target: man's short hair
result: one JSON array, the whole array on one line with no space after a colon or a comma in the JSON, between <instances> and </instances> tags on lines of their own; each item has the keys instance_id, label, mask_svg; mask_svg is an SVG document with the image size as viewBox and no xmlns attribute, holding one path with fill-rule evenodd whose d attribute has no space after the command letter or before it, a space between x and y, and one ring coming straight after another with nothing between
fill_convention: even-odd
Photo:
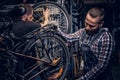
<instances>
[{"instance_id":1,"label":"man's short hair","mask_svg":"<svg viewBox=\"0 0 120 80\"><path fill-rule=\"evenodd\" d=\"M95 8L91 8L88 12L88 13L92 18L101 17L101 20L103 20L105 13L104 8L94 7Z\"/></svg>"}]
</instances>

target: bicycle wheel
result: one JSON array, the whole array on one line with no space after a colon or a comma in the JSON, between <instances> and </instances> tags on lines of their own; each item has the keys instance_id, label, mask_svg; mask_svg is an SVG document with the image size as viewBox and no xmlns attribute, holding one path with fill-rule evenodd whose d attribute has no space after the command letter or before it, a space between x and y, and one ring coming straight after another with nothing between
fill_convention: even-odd
<instances>
[{"instance_id":1,"label":"bicycle wheel","mask_svg":"<svg viewBox=\"0 0 120 80\"><path fill-rule=\"evenodd\" d=\"M42 34L40 33L34 36L35 37L29 40L27 40L28 44L27 43L25 47L23 48L25 49L21 49L23 54L27 56L29 56L29 58L27 57L22 58L22 64L20 61L19 67L22 67L20 71L22 70L23 76L24 74L24 79L27 80L34 80L38 79L43 80L62 80L64 79L68 69L69 63L69 55L70 57L68 50L68 49L65 44L65 41L57 34L53 31L46 31L48 32L43 32ZM18 49L17 47L17 51L19 51ZM22 47L25 45L21 46Z\"/></svg>"},{"instance_id":2,"label":"bicycle wheel","mask_svg":"<svg viewBox=\"0 0 120 80\"><path fill-rule=\"evenodd\" d=\"M68 10L66 10L60 5L56 3L51 1L46 1L48 2L42 2L38 3L33 6L34 10L34 21L38 23L42 22L44 20L43 15L43 11L45 8L49 8L50 10L50 14L49 18L50 22L52 21L56 22L62 31L66 33L70 32L71 28L71 20L69 15L67 11Z\"/></svg>"}]
</instances>

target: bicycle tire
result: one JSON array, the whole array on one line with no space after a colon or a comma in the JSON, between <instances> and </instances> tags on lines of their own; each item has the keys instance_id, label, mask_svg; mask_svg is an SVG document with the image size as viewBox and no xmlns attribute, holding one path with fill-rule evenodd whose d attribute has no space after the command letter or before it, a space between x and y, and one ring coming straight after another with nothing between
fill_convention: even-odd
<instances>
[{"instance_id":1,"label":"bicycle tire","mask_svg":"<svg viewBox=\"0 0 120 80\"><path fill-rule=\"evenodd\" d=\"M43 32L45 33L35 35L34 38L33 37L30 41L29 39L28 42L23 43L27 45L26 46L21 44L22 46L16 49L16 51L21 51L24 55L31 56L35 58L43 58L42 53L41 54L36 51L36 48L40 49L39 50L41 49L40 53L41 52L43 51L41 50L46 50L48 54L49 53L50 53L49 56L50 62L41 64L40 65L39 61L34 60L29 58L24 57L22 61L24 61L23 64L22 62L23 68L21 68L23 72L24 73L28 72L31 66L35 65L33 64L38 64L37 67L39 64L39 69L42 70L46 67L45 65L48 65L46 66L50 65L54 59L56 59L60 57L61 59L59 63L55 66L53 66L51 67L47 70L39 75L41 80L48 80L45 78L53 75L50 75L55 73L53 72L59 72L62 68L63 70L62 74L56 79L59 80L63 80L65 78L68 68L68 67L70 63L70 57L68 49L65 44L64 38L63 40L60 36L60 34L59 36L56 32L52 31L47 31L49 32ZM28 76L23 79L28 80L32 80L30 79L34 80L34 78L36 78L37 77ZM49 43L44 41L52 41ZM60 50L62 52L58 53L60 52L56 52ZM35 72L31 72L30 75L34 73ZM57 54L52 54L55 53ZM19 64L20 65L21 65L21 63ZM43 53L45 53L44 51ZM35 74L37 74L36 72ZM43 49L44 48L46 49ZM40 55L37 55L38 54Z\"/></svg>"},{"instance_id":2,"label":"bicycle tire","mask_svg":"<svg viewBox=\"0 0 120 80\"><path fill-rule=\"evenodd\" d=\"M43 21L43 16L42 18L43 14L42 12L43 10L46 6L50 9L50 17L48 18L55 20L56 18L56 21L59 25L60 28L63 32L68 33L71 31L72 23L70 22L72 22L68 13L66 9L57 3L56 2L48 1L43 2L45 1L41 2L40 2L36 4L33 6L34 10L34 17L33 21L38 22L39 23Z\"/></svg>"}]
</instances>

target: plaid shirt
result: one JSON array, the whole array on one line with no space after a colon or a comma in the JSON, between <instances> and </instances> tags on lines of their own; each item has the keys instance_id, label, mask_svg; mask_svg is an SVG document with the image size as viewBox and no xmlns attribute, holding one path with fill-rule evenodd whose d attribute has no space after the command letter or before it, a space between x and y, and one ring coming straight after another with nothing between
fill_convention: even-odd
<instances>
[{"instance_id":1,"label":"plaid shirt","mask_svg":"<svg viewBox=\"0 0 120 80\"><path fill-rule=\"evenodd\" d=\"M114 40L113 40L111 35L108 31L107 28L100 28L100 29L97 34L95 34L92 36L86 34L85 29L84 27L83 29L81 29L74 33L70 34L66 34L60 31L60 34L66 38L67 40L67 41L71 42L79 40L80 43L84 43L83 42L90 44L89 43L92 43L91 46L92 51L95 56L97 57L98 61L98 63L89 71L84 75L77 80L90 80L88 79L93 78L96 76L94 75L99 75L99 73L103 71L106 67L108 64L108 62L110 58L112 51L113 53L114 45L115 45ZM91 42L92 40L92 38L93 40L95 36L98 35L99 33L100 35L94 40L96 41ZM82 39L83 37L82 36L84 32L86 36L84 39L83 41ZM100 34L100 30L101 32L101 30L105 30L105 31ZM97 44L101 43L100 44L100 45Z\"/></svg>"}]
</instances>

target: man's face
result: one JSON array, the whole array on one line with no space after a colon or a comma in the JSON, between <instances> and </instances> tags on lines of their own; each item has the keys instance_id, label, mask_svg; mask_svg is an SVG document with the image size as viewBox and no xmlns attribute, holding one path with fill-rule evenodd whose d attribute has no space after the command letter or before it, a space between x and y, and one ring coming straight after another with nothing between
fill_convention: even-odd
<instances>
[{"instance_id":1,"label":"man's face","mask_svg":"<svg viewBox=\"0 0 120 80\"><path fill-rule=\"evenodd\" d=\"M98 32L99 28L99 24L100 18L99 17L93 18L88 14L87 13L85 20L85 29L86 31L89 35L94 34L97 32Z\"/></svg>"},{"instance_id":2,"label":"man's face","mask_svg":"<svg viewBox=\"0 0 120 80\"><path fill-rule=\"evenodd\" d=\"M31 14L32 15L28 15L27 20L28 21L32 21L33 19L33 15Z\"/></svg>"},{"instance_id":3,"label":"man's face","mask_svg":"<svg viewBox=\"0 0 120 80\"><path fill-rule=\"evenodd\" d=\"M32 21L33 19L33 12L32 10L31 14L27 15L26 21Z\"/></svg>"}]
</instances>

